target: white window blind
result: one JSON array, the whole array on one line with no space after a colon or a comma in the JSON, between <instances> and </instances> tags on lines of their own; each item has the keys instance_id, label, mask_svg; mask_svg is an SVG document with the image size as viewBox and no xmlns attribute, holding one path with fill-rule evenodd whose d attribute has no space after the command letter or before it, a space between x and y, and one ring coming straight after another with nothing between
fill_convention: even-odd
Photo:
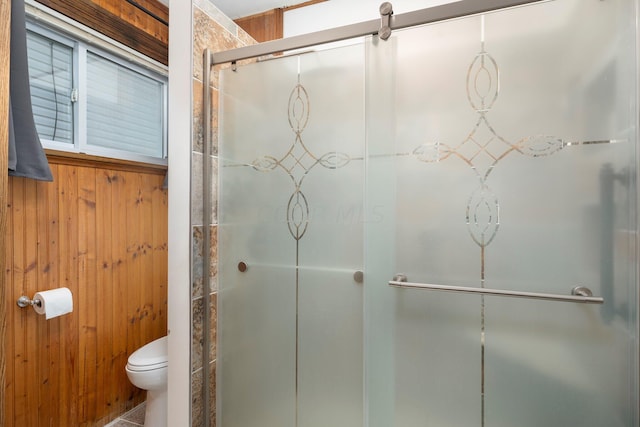
<instances>
[{"instance_id":1,"label":"white window blind","mask_svg":"<svg viewBox=\"0 0 640 427\"><path fill-rule=\"evenodd\" d=\"M87 145L132 152L146 156L163 157L164 95L163 83L88 51L87 57Z\"/></svg>"},{"instance_id":2,"label":"white window blind","mask_svg":"<svg viewBox=\"0 0 640 427\"><path fill-rule=\"evenodd\" d=\"M74 118L71 97L73 86L73 48L38 34L28 31L27 35L29 74L33 112L37 130L41 139L70 144L74 144L73 125Z\"/></svg>"}]
</instances>

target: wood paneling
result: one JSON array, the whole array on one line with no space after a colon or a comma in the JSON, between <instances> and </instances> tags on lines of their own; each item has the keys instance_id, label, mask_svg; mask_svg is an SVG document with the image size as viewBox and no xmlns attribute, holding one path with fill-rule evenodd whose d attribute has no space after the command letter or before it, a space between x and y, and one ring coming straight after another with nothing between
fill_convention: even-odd
<instances>
[{"instance_id":1,"label":"wood paneling","mask_svg":"<svg viewBox=\"0 0 640 427\"><path fill-rule=\"evenodd\" d=\"M263 42L283 38L283 8L278 8L269 11L235 20L236 24L242 28L258 42Z\"/></svg>"},{"instance_id":2,"label":"wood paneling","mask_svg":"<svg viewBox=\"0 0 640 427\"><path fill-rule=\"evenodd\" d=\"M168 10L165 6L154 0L36 0L40 3L89 27L166 65L168 60Z\"/></svg>"},{"instance_id":3,"label":"wood paneling","mask_svg":"<svg viewBox=\"0 0 640 427\"><path fill-rule=\"evenodd\" d=\"M143 344L166 334L167 283L167 193L162 188L164 171L144 172L111 169L90 165L55 163L51 165L55 182L47 183L12 177L9 183L6 240L6 279L8 283L4 307L8 315L8 326L4 341L11 358L8 363L4 405L6 427L57 426L101 426L143 400L143 392L130 385L124 370L128 356ZM70 288L74 298L74 312L48 321L30 308L19 309L14 302L21 295L33 296L35 292L62 286Z\"/></svg>"},{"instance_id":4,"label":"wood paneling","mask_svg":"<svg viewBox=\"0 0 640 427\"><path fill-rule=\"evenodd\" d=\"M168 41L168 23L169 15L168 8L159 2L152 0L90 0L95 4L132 25L155 37L166 44Z\"/></svg>"},{"instance_id":5,"label":"wood paneling","mask_svg":"<svg viewBox=\"0 0 640 427\"><path fill-rule=\"evenodd\" d=\"M51 163L80 166L85 166L122 171L130 171L153 174L166 174L167 166L148 163L144 163L133 161L103 157L97 157L80 153L67 152L49 149L45 149L48 161Z\"/></svg>"},{"instance_id":6,"label":"wood paneling","mask_svg":"<svg viewBox=\"0 0 640 427\"><path fill-rule=\"evenodd\" d=\"M9 87L10 15L11 1L0 1L0 170L8 171L8 121ZM4 235L6 227L7 186L8 178L6 172L0 175L0 235ZM6 355L6 349L3 340L0 344L0 402L4 402L5 394L4 390ZM6 301L7 283L5 274L0 274L0 301ZM5 336L6 330L5 326L6 310L0 303L0 337ZM4 259L6 251L6 245L1 241L0 246L0 260ZM5 411L0 410L0 426L4 426Z\"/></svg>"}]
</instances>

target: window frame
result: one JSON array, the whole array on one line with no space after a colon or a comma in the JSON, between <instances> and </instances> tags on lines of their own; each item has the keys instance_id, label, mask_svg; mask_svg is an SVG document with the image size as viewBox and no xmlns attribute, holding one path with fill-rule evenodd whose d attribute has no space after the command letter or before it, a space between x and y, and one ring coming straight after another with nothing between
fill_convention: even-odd
<instances>
[{"instance_id":1,"label":"window frame","mask_svg":"<svg viewBox=\"0 0 640 427\"><path fill-rule=\"evenodd\" d=\"M105 37L100 37L105 41L112 44L114 50L110 51L101 46L95 45L78 33L82 31L80 27L72 34L33 17L27 16L27 31L40 35L71 48L73 53L72 57L73 65L73 87L77 92L78 98L73 104L73 144L55 141L41 138L42 148L65 152L94 156L159 165L167 165L168 143L168 77L166 71L162 73L151 67L144 61L132 55L126 55L119 51L116 43ZM162 106L162 157L139 154L134 152L92 145L88 142L87 129L87 56L88 52L101 58L158 82L161 86Z\"/></svg>"}]
</instances>

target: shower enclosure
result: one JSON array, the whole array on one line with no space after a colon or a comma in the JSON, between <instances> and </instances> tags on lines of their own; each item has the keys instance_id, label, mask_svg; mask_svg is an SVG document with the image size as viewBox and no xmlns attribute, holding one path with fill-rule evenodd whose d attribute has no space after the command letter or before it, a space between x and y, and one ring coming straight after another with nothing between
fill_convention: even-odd
<instances>
[{"instance_id":1,"label":"shower enclosure","mask_svg":"<svg viewBox=\"0 0 640 427\"><path fill-rule=\"evenodd\" d=\"M375 35L352 39L346 44L246 63L221 71L219 166L217 425L224 427L404 427L425 426L540 427L638 427L638 381L637 124L637 1L627 0L556 0L531 3L393 31L387 41ZM473 0L452 7L473 12Z\"/></svg>"}]
</instances>

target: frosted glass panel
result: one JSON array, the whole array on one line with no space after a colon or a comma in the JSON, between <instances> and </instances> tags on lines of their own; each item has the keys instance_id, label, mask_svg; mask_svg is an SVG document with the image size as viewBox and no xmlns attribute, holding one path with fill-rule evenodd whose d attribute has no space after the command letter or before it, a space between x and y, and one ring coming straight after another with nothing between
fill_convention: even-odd
<instances>
[{"instance_id":1,"label":"frosted glass panel","mask_svg":"<svg viewBox=\"0 0 640 427\"><path fill-rule=\"evenodd\" d=\"M259 157L285 149L291 132L287 121L275 119L276 105L285 106L277 110L285 113L291 88L297 80L297 59L288 59L274 63L246 66L238 72L225 72L220 76L222 82L219 161L220 187L219 235L218 358L218 423L230 427L258 426L273 427L291 427L295 426L296 348L296 311L295 272L296 247L282 214L286 209L290 180L286 174L258 171L250 166ZM236 266L242 261L249 266L242 274Z\"/></svg>"},{"instance_id":2,"label":"frosted glass panel","mask_svg":"<svg viewBox=\"0 0 640 427\"><path fill-rule=\"evenodd\" d=\"M498 164L491 179L491 190L500 198L501 226L499 234L486 251L487 286L567 294L573 286L582 285L605 298L603 307L488 299L486 309L486 424L496 426L582 425L587 427L636 425L638 401L633 378L637 361L629 341L635 334L635 294L634 235L628 231L635 228L635 160L635 63L634 6L628 2L592 2L562 1L490 15L485 19L486 45L496 57L505 58L501 82L500 108L495 111L496 118L508 117L510 134L527 132L524 136L546 134L575 144L537 158L519 155ZM502 92L507 105L527 98L523 114L531 120L518 119L503 103ZM520 95L506 88L519 87L518 75L525 75L530 82ZM515 27L507 41L501 29ZM616 141L612 143L583 144L587 141ZM544 27L530 22L549 22ZM513 45L527 46L518 52ZM528 56L522 50L537 52ZM550 68L543 64L561 64Z\"/></svg>"},{"instance_id":3,"label":"frosted glass panel","mask_svg":"<svg viewBox=\"0 0 640 427\"><path fill-rule=\"evenodd\" d=\"M218 367L219 422L226 427L363 426L363 388L362 284L353 278L363 267L363 182L364 164L363 47L357 45L243 66L237 72L223 71L221 79L222 94L220 132L220 282L219 309L220 357ZM236 266L241 260L249 266L245 273L238 272Z\"/></svg>"},{"instance_id":4,"label":"frosted glass panel","mask_svg":"<svg viewBox=\"0 0 640 427\"><path fill-rule=\"evenodd\" d=\"M381 234L394 249L367 243L366 270L373 282L366 299L368 305L384 312L367 316L368 359L376 368L367 367L368 378L384 375L394 391L366 390L377 400L367 409L371 426L590 426L635 426L637 422L637 389L635 247L636 94L634 5L630 2L566 1L549 2L402 31L396 31L388 43L370 47L367 93L368 159L367 200L378 200L386 214L381 221L367 221L367 242L381 242ZM493 288L569 295L574 286L583 284L606 301L600 306L483 297L421 290L383 289L393 273L405 273L411 282ZM380 315L386 318L386 329L380 329ZM382 359L373 351L388 352ZM367 212L377 207L369 202Z\"/></svg>"},{"instance_id":5,"label":"frosted glass panel","mask_svg":"<svg viewBox=\"0 0 640 427\"><path fill-rule=\"evenodd\" d=\"M363 104L364 48L359 45L300 56L300 83L304 85L309 97L309 122L300 136L307 148L319 161L308 173L301 186L309 207L309 224L304 237L299 240L299 314L299 377L298 418L300 427L355 427L363 425L363 387L362 284L354 280L354 273L363 270L363 242L364 108Z\"/></svg>"}]
</instances>

